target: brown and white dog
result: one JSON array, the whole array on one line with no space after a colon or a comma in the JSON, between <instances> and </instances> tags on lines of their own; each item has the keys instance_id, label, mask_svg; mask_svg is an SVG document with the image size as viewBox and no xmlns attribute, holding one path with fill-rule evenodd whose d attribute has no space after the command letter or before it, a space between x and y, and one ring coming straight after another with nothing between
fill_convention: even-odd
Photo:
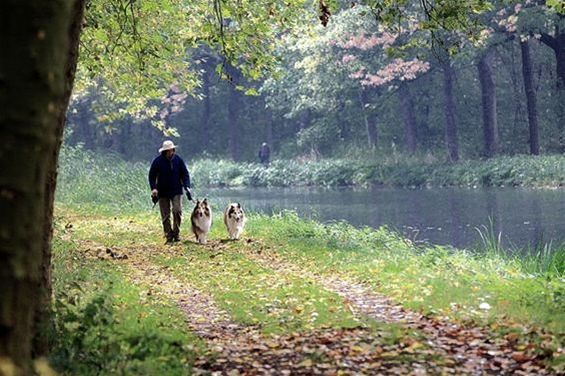
<instances>
[{"instance_id":1,"label":"brown and white dog","mask_svg":"<svg viewBox=\"0 0 565 376\"><path fill-rule=\"evenodd\" d=\"M224 211L224 222L226 226L231 240L237 240L243 232L246 220L245 213L240 203L230 203Z\"/></svg>"},{"instance_id":2,"label":"brown and white dog","mask_svg":"<svg viewBox=\"0 0 565 376\"><path fill-rule=\"evenodd\" d=\"M191 217L192 231L195 235L197 241L201 244L206 244L207 240L207 236L210 231L211 226L212 222L212 210L205 197L204 201L197 200L194 210L192 212Z\"/></svg>"}]
</instances>

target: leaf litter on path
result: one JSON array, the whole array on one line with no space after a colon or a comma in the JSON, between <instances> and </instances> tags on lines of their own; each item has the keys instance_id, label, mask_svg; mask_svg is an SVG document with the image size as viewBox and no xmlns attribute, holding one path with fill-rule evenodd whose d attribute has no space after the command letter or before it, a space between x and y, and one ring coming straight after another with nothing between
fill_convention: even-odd
<instances>
[{"instance_id":1,"label":"leaf litter on path","mask_svg":"<svg viewBox=\"0 0 565 376\"><path fill-rule=\"evenodd\" d=\"M438 374L469 375L494 374L539 375L550 374L530 349L516 349L514 340L495 340L487 328L464 327L445 320L432 319L404 309L383 296L375 293L367 286L336 277L327 277L308 272L282 259L275 252L257 252L246 247L238 250L260 265L281 274L287 273L314 280L343 298L343 303L359 316L365 315L379 322L397 324L404 328L404 333L413 330L422 334L423 338L404 337L396 341L387 340L387 331L364 328L345 329L331 328L281 335L262 335L260 325L245 326L231 321L229 314L218 307L211 296L177 279L169 268L151 263L149 254L164 253L183 254L183 247L144 247L110 250L108 259L122 263L132 282L152 287L146 293L153 299L173 299L185 314L188 327L209 343L209 352L200 356L195 362L195 372L204 374L249 375L323 374L328 375L351 374L414 375ZM209 246L211 253L217 256L226 250L223 244L211 241ZM113 258L111 254L125 255L127 257Z\"/></svg>"}]
</instances>

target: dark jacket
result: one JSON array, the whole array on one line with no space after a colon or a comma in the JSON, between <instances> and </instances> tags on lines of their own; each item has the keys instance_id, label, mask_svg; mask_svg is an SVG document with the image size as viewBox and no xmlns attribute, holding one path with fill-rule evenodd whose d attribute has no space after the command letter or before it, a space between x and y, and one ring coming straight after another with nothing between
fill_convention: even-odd
<instances>
[{"instance_id":1,"label":"dark jacket","mask_svg":"<svg viewBox=\"0 0 565 376\"><path fill-rule=\"evenodd\" d=\"M170 161L165 156L160 155L153 160L149 172L149 184L152 190L157 188L159 197L164 197L171 198L177 195L183 194L182 187L186 187L190 188L190 178L188 170L183 160L175 154Z\"/></svg>"}]
</instances>

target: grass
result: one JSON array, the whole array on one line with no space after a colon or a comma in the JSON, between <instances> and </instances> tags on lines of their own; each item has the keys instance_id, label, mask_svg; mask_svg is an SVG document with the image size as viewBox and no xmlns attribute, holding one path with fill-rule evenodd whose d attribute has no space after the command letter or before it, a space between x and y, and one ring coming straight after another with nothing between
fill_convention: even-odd
<instances>
[{"instance_id":1,"label":"grass","mask_svg":"<svg viewBox=\"0 0 565 376\"><path fill-rule=\"evenodd\" d=\"M146 254L147 263L164 266L179 281L211 295L216 303L238 324L256 326L264 335L302 333L322 328L346 328L362 326L376 331L377 325L369 320L358 320L352 315L343 299L321 287L316 281L299 274L300 270L362 282L409 308L434 316L447 317L476 325L488 325L504 334L514 331L527 343L544 343L535 351L550 352L561 346L565 327L565 281L563 277L563 250L552 250L554 256L543 270L539 264L534 271L529 263L493 252L475 254L438 247L417 248L388 229L357 229L345 223L326 225L301 219L295 213L287 212L275 216L251 215L245 236L253 241L225 242L224 229L216 224L213 228L210 244L205 247L187 241L173 248L164 246L157 213L123 214L112 216L84 212L71 206L58 204L54 253L57 326L57 338L53 361L58 370L66 374L164 373L173 375L188 373L195 355L209 354L198 339L187 330L181 313L173 300L146 294L150 286L131 282L121 263L84 257L92 242ZM256 262L252 255L261 250L268 256L270 252L297 267L298 273L287 273ZM387 341L400 341L408 334L394 326L378 326L378 333L387 333Z\"/></svg>"},{"instance_id":2,"label":"grass","mask_svg":"<svg viewBox=\"0 0 565 376\"><path fill-rule=\"evenodd\" d=\"M186 256L158 260L163 264L172 267L178 277L203 291L210 292L220 307L229 313L234 321L246 325L259 325L265 334L277 334L331 327L353 328L368 323L357 320L344 305L342 298L321 288L314 281L290 275L281 275L268 268L259 266L238 253L228 249L215 255L211 261L210 250L195 246L189 248Z\"/></svg>"},{"instance_id":3,"label":"grass","mask_svg":"<svg viewBox=\"0 0 565 376\"><path fill-rule=\"evenodd\" d=\"M493 252L471 253L462 250L456 251L441 247L416 248L405 240L383 228L376 230L366 229L358 230L344 223L327 226L300 219L292 212L273 217L258 216L251 222L249 231L256 236L273 243L275 248L289 260L312 270L331 275L337 273L366 282L409 308L419 310L428 314L447 315L465 321L488 323L499 321L538 326L555 333L565 333L565 279L565 249L557 249L546 255L542 263L538 260L504 256ZM490 309L481 309L481 303L488 303Z\"/></svg>"},{"instance_id":4,"label":"grass","mask_svg":"<svg viewBox=\"0 0 565 376\"><path fill-rule=\"evenodd\" d=\"M71 375L158 374L179 375L190 373L195 354L202 351L204 345L196 336L185 330L184 318L171 301L151 301L143 295L143 286L132 285L111 263L87 258L75 243L56 237L54 241L53 263L54 267L53 275L55 295L55 324L51 362L60 373Z\"/></svg>"},{"instance_id":5,"label":"grass","mask_svg":"<svg viewBox=\"0 0 565 376\"><path fill-rule=\"evenodd\" d=\"M173 300L147 296L147 286L130 282L127 270L112 262L84 256L88 242L148 252L146 262L168 267L176 279L205 291L238 323L255 326L268 335L330 327L373 326L370 321L355 319L342 299L324 289L312 279L280 271L255 261L249 252L258 252L262 245L291 264L320 275L341 277L365 283L406 307L430 314L523 333L549 332L552 340L540 347L544 352L560 346L565 327L565 248L545 246L527 257L509 256L490 229L482 230L484 242L480 252L448 249L443 247L417 247L388 229L357 229L345 223L326 225L301 219L292 211L270 216L252 214L245 233L254 242L220 242L224 235L217 221L211 234L212 244L207 248L184 242L173 255L164 251L158 210L152 211L145 180L147 165L129 164L111 157L97 157L79 150L72 159L68 154L62 158L57 198L53 264L56 298L55 350L51 359L62 374L189 374L194 357L208 353L201 342L186 329L183 316ZM321 181L330 184L333 174L340 174L340 166L310 175L313 170L296 171L291 163L283 176L298 174L301 178L326 176ZM230 168L230 181L245 182L239 168L220 166L218 173ZM261 174L275 174L270 178L280 182L277 168L260 170ZM386 327L394 341L405 335L393 327ZM352 167L343 179L361 175ZM192 172L201 180L204 172L195 167ZM186 220L181 235L188 237ZM367 167L365 176L372 176L372 169Z\"/></svg>"},{"instance_id":6,"label":"grass","mask_svg":"<svg viewBox=\"0 0 565 376\"><path fill-rule=\"evenodd\" d=\"M295 186L318 186L322 187L382 185L400 187L439 187L454 186L469 187L496 186L557 187L565 185L565 155L498 157L484 161L470 160L452 164L430 158L377 156L373 158L328 159L318 160L274 160L268 168L256 163L240 163L224 160L203 159L188 161L192 180L196 187L215 186L249 186L253 187L268 186L284 187ZM61 154L58 199L68 203L72 202L82 205L110 202L109 209L131 209L150 206L147 184L147 172L149 161L145 163L126 162L113 155L96 155L80 147L64 147ZM111 175L112 180L100 177Z\"/></svg>"}]
</instances>

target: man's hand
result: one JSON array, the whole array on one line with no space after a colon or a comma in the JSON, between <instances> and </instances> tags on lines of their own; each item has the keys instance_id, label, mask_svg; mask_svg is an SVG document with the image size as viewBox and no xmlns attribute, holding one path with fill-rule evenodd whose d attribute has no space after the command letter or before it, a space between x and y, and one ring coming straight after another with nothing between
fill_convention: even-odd
<instances>
[{"instance_id":1,"label":"man's hand","mask_svg":"<svg viewBox=\"0 0 565 376\"><path fill-rule=\"evenodd\" d=\"M151 193L151 196L154 197L158 197L158 191L157 189L153 189Z\"/></svg>"},{"instance_id":2,"label":"man's hand","mask_svg":"<svg viewBox=\"0 0 565 376\"><path fill-rule=\"evenodd\" d=\"M186 187L185 186L185 190L187 198L190 201L192 201L192 194L190 188Z\"/></svg>"}]
</instances>

